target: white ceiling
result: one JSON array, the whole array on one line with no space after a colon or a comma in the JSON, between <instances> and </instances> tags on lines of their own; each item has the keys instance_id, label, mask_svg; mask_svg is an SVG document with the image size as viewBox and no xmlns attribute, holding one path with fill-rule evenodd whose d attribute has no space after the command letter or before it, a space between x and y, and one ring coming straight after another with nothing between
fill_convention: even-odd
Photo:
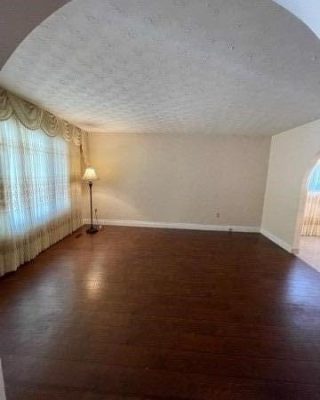
<instances>
[{"instance_id":1,"label":"white ceiling","mask_svg":"<svg viewBox=\"0 0 320 400\"><path fill-rule=\"evenodd\" d=\"M270 0L73 0L44 21L26 38L9 59L0 73L0 84L86 129L105 132L123 132L270 135L320 118L320 41L297 19Z\"/></svg>"}]
</instances>

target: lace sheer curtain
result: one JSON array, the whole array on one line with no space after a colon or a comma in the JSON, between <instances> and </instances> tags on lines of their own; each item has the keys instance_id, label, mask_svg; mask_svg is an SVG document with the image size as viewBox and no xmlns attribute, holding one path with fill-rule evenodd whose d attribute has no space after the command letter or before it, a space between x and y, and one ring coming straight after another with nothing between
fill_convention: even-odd
<instances>
[{"instance_id":1,"label":"lace sheer curtain","mask_svg":"<svg viewBox=\"0 0 320 400\"><path fill-rule=\"evenodd\" d=\"M305 209L304 217L301 234L304 236L320 236L320 159L313 169L310 175L308 182L308 190Z\"/></svg>"},{"instance_id":2,"label":"lace sheer curtain","mask_svg":"<svg viewBox=\"0 0 320 400\"><path fill-rule=\"evenodd\" d=\"M80 146L76 146L72 141L68 142L61 136L50 137L41 129L28 130L16 117L12 116L8 119L0 122L0 275L16 270L18 266L33 258L42 251L78 228L82 224L81 217L81 167Z\"/></svg>"}]
</instances>

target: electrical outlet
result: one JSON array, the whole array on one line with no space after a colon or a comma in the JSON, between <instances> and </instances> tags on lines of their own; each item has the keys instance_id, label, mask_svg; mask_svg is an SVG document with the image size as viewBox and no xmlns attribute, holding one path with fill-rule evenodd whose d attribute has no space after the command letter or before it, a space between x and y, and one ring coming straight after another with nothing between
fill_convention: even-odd
<instances>
[{"instance_id":1,"label":"electrical outlet","mask_svg":"<svg viewBox=\"0 0 320 400\"><path fill-rule=\"evenodd\" d=\"M220 212L216 212L216 218L220 218Z\"/></svg>"}]
</instances>

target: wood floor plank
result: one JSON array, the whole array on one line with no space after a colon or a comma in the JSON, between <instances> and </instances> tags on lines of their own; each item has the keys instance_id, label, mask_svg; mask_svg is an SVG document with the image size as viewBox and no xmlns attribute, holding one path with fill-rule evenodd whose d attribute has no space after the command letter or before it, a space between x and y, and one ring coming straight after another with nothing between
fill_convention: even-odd
<instances>
[{"instance_id":1,"label":"wood floor plank","mask_svg":"<svg viewBox=\"0 0 320 400\"><path fill-rule=\"evenodd\" d=\"M0 356L3 361L8 400L47 399L91 400L110 399L229 399L263 400L284 399L311 400L320 399L320 274L258 234L206 232L114 227L109 227L93 236L88 236L81 230L61 241L18 270L0 279Z\"/></svg>"}]
</instances>

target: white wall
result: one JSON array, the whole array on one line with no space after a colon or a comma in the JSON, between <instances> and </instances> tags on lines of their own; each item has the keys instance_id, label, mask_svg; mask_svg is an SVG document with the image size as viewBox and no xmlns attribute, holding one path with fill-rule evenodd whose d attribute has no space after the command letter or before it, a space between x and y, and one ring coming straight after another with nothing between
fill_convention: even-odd
<instances>
[{"instance_id":1,"label":"white wall","mask_svg":"<svg viewBox=\"0 0 320 400\"><path fill-rule=\"evenodd\" d=\"M303 213L303 203L302 199L303 189L307 176L320 151L320 120L274 136L271 145L268 176L264 206L262 226L262 232L277 242L289 251L296 248L297 215Z\"/></svg>"},{"instance_id":2,"label":"white wall","mask_svg":"<svg viewBox=\"0 0 320 400\"><path fill-rule=\"evenodd\" d=\"M183 223L213 225L231 225L251 227L260 227L262 212L270 144L270 137L229 137L193 135L195 136L181 135L90 134L89 141L90 158L100 177L94 187L94 206L98 208L99 219L152 221L170 223ZM85 198L84 211L87 212L87 198Z\"/></svg>"}]
</instances>

